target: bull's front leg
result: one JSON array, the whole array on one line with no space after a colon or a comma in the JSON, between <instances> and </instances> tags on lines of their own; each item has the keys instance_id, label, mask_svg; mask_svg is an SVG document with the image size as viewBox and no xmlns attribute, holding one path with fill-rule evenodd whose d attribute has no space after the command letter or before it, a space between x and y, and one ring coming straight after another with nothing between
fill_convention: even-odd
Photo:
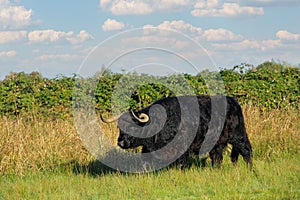
<instances>
[{"instance_id":1,"label":"bull's front leg","mask_svg":"<svg viewBox=\"0 0 300 200\"><path fill-rule=\"evenodd\" d=\"M146 172L151 171L152 168L153 170L153 158L152 154L149 153L151 152L148 148L144 147L142 149L142 160L141 158L143 168L145 171Z\"/></svg>"},{"instance_id":2,"label":"bull's front leg","mask_svg":"<svg viewBox=\"0 0 300 200\"><path fill-rule=\"evenodd\" d=\"M187 168L189 166L188 162L189 154L188 152L185 152L183 155L182 154L178 160L176 160L176 165L182 169L182 170Z\"/></svg>"}]
</instances>

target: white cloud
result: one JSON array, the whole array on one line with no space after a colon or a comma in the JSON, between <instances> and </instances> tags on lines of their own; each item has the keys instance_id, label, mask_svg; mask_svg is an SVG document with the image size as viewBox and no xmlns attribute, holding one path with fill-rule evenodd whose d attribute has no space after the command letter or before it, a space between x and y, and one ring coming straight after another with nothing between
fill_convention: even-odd
<instances>
[{"instance_id":1,"label":"white cloud","mask_svg":"<svg viewBox=\"0 0 300 200\"><path fill-rule=\"evenodd\" d=\"M155 28L162 29L162 32L164 29L171 30L175 30L186 34L194 39L198 41L204 41L202 40L209 41L238 41L243 39L243 35L236 34L229 30L221 28L217 29L212 29L204 30L200 27L195 26L186 22L182 20L177 20L179 21L174 20L176 21L165 21L160 24L156 26L152 25L145 25L144 28L146 32L151 32L151 29L149 30L146 28Z\"/></svg>"},{"instance_id":2,"label":"white cloud","mask_svg":"<svg viewBox=\"0 0 300 200\"><path fill-rule=\"evenodd\" d=\"M264 15L264 7L277 6L300 6L300 0L235 0L162 0L158 1L148 0L100 0L100 7L106 10L109 10L112 14L117 15L141 15L150 14L154 12L160 11L167 12L171 11L171 12L189 9L194 6L194 8L191 13L195 16L212 16L217 17L245 15Z\"/></svg>"},{"instance_id":3,"label":"white cloud","mask_svg":"<svg viewBox=\"0 0 300 200\"><path fill-rule=\"evenodd\" d=\"M280 40L251 40L245 39L245 40L228 44L229 43L223 44L212 44L212 47L216 48L218 50L222 50L226 51L230 50L233 51L237 51L255 49L262 51L264 51L277 48L282 46L282 42L281 44Z\"/></svg>"},{"instance_id":4,"label":"white cloud","mask_svg":"<svg viewBox=\"0 0 300 200\"><path fill-rule=\"evenodd\" d=\"M265 10L261 7L245 6L241 6L237 3L230 3L226 2L222 4L217 0L202 0L200 1L194 5L194 10L190 13L194 16L198 17L202 16L217 17L233 17L243 15L263 15Z\"/></svg>"},{"instance_id":5,"label":"white cloud","mask_svg":"<svg viewBox=\"0 0 300 200\"><path fill-rule=\"evenodd\" d=\"M57 31L49 29L47 30L36 30L29 33L28 36L29 41L34 42L54 42L60 40L64 38L71 37L73 36L73 32L67 32Z\"/></svg>"},{"instance_id":6,"label":"white cloud","mask_svg":"<svg viewBox=\"0 0 300 200\"><path fill-rule=\"evenodd\" d=\"M285 30L281 30L277 32L276 35L279 39L284 40L299 40L300 38L300 34L294 34L289 32Z\"/></svg>"},{"instance_id":7,"label":"white cloud","mask_svg":"<svg viewBox=\"0 0 300 200\"><path fill-rule=\"evenodd\" d=\"M153 11L150 5L147 4L142 1L115 1L117 2L113 3L110 9L111 12L116 15L143 15L148 14L153 12Z\"/></svg>"},{"instance_id":8,"label":"white cloud","mask_svg":"<svg viewBox=\"0 0 300 200\"><path fill-rule=\"evenodd\" d=\"M105 31L111 31L120 30L124 28L125 27L124 23L118 21L113 19L107 19L102 26L102 30Z\"/></svg>"},{"instance_id":9,"label":"white cloud","mask_svg":"<svg viewBox=\"0 0 300 200\"><path fill-rule=\"evenodd\" d=\"M21 29L29 26L34 23L33 22L31 18L32 18L33 13L32 9L27 9L23 6L15 6L11 5L9 1L5 0L1 0L0 3L0 28L3 30L10 30Z\"/></svg>"},{"instance_id":10,"label":"white cloud","mask_svg":"<svg viewBox=\"0 0 300 200\"><path fill-rule=\"evenodd\" d=\"M86 31L85 30L81 30L76 36L68 38L67 39L70 43L75 44L79 44L84 42L88 40L94 39L95 38Z\"/></svg>"},{"instance_id":11,"label":"white cloud","mask_svg":"<svg viewBox=\"0 0 300 200\"><path fill-rule=\"evenodd\" d=\"M10 1L8 0L0 0L0 7L7 6L9 5Z\"/></svg>"},{"instance_id":12,"label":"white cloud","mask_svg":"<svg viewBox=\"0 0 300 200\"><path fill-rule=\"evenodd\" d=\"M183 32L196 33L201 33L202 31L203 30L199 27L196 27L191 24L187 23L182 20L177 20L172 21L165 21L157 26L157 28L166 29L171 29Z\"/></svg>"},{"instance_id":13,"label":"white cloud","mask_svg":"<svg viewBox=\"0 0 300 200\"><path fill-rule=\"evenodd\" d=\"M144 15L152 13L158 11L174 11L181 10L187 7L188 6L192 6L195 1L196 0L162 0L158 1L146 0L100 0L100 7L104 9L109 10L112 14L117 15Z\"/></svg>"},{"instance_id":14,"label":"white cloud","mask_svg":"<svg viewBox=\"0 0 300 200\"><path fill-rule=\"evenodd\" d=\"M192 37L197 37L202 34L202 28L200 27L192 26L194 25L184 22L186 21L181 20L167 21L167 20L156 26L148 24L143 27L144 29L144 33L147 34L152 34L154 30L155 31L159 31L161 32L157 35L162 34L170 34L170 32L164 30L174 30L185 34ZM152 29L153 28L155 29ZM157 28L159 29L156 29Z\"/></svg>"},{"instance_id":15,"label":"white cloud","mask_svg":"<svg viewBox=\"0 0 300 200\"><path fill-rule=\"evenodd\" d=\"M252 1L246 0L235 0L237 1L242 5L260 6L264 7L279 6L298 6L300 5L300 1L298 0L250 0Z\"/></svg>"},{"instance_id":16,"label":"white cloud","mask_svg":"<svg viewBox=\"0 0 300 200\"><path fill-rule=\"evenodd\" d=\"M269 39L271 40L263 40L259 42L259 48L263 51L265 51L269 49L274 49L282 46L282 44L279 40L275 40Z\"/></svg>"},{"instance_id":17,"label":"white cloud","mask_svg":"<svg viewBox=\"0 0 300 200\"><path fill-rule=\"evenodd\" d=\"M159 33L155 34L157 33L153 34L147 34L142 36L136 37L126 38L121 41L123 46L128 47L136 46L136 44L142 44L145 46L150 46L148 47L154 46L167 47L174 50L177 49L179 49L188 48L189 42L187 42L181 39L177 38L173 37L175 36L170 36L170 37L164 34ZM168 32L169 34L171 33L169 32Z\"/></svg>"},{"instance_id":18,"label":"white cloud","mask_svg":"<svg viewBox=\"0 0 300 200\"><path fill-rule=\"evenodd\" d=\"M192 5L193 1L191 0L163 0L159 1L155 1L155 3L152 1L154 5L153 6L154 8L155 6L157 10L164 10L164 11L168 10L172 11L175 10L179 10L183 8L181 7L185 7L191 5Z\"/></svg>"},{"instance_id":19,"label":"white cloud","mask_svg":"<svg viewBox=\"0 0 300 200\"><path fill-rule=\"evenodd\" d=\"M68 41L73 44L77 44L85 42L86 40L93 39L93 38L87 31L83 30L82 30L78 33L80 34L74 35L74 32L70 31L70 32L57 31L50 29L46 30L37 30L33 31L28 34L28 38L30 42L36 42L34 43L41 42L47 42L45 43L60 41Z\"/></svg>"},{"instance_id":20,"label":"white cloud","mask_svg":"<svg viewBox=\"0 0 300 200\"><path fill-rule=\"evenodd\" d=\"M13 57L17 55L17 52L15 51L3 51L1 52L0 53L0 57Z\"/></svg>"},{"instance_id":21,"label":"white cloud","mask_svg":"<svg viewBox=\"0 0 300 200\"><path fill-rule=\"evenodd\" d=\"M45 54L40 56L36 59L39 60L44 60L42 61L49 60L62 60L66 61L79 60L83 58L82 56L71 54Z\"/></svg>"},{"instance_id":22,"label":"white cloud","mask_svg":"<svg viewBox=\"0 0 300 200\"><path fill-rule=\"evenodd\" d=\"M100 0L100 6L103 8L107 8L107 6L113 1L111 0Z\"/></svg>"},{"instance_id":23,"label":"white cloud","mask_svg":"<svg viewBox=\"0 0 300 200\"><path fill-rule=\"evenodd\" d=\"M0 33L0 44L8 43L13 42L19 41L26 38L27 36L27 31L3 31L1 32Z\"/></svg>"},{"instance_id":24,"label":"white cloud","mask_svg":"<svg viewBox=\"0 0 300 200\"><path fill-rule=\"evenodd\" d=\"M244 15L263 15L264 11L263 6L259 5L263 2L267 4L274 1L260 0L249 1L239 0L227 0L223 1L219 0L163 0L159 1L143 0L100 0L100 7L106 10L109 10L112 14L117 15L144 15L159 11L167 12L169 11L173 12L185 9L195 8L191 11L191 15L198 16L229 17ZM286 0L289 2L294 2L297 0ZM279 1L283 2L282 0Z\"/></svg>"},{"instance_id":25,"label":"white cloud","mask_svg":"<svg viewBox=\"0 0 300 200\"><path fill-rule=\"evenodd\" d=\"M228 30L220 28L221 29L209 29L204 31L203 35L206 39L208 41L233 41L240 40L244 37L243 36L234 34L234 33Z\"/></svg>"},{"instance_id":26,"label":"white cloud","mask_svg":"<svg viewBox=\"0 0 300 200\"><path fill-rule=\"evenodd\" d=\"M213 8L219 6L219 0L201 0L197 2L194 6L194 8L199 9L209 8Z\"/></svg>"}]
</instances>

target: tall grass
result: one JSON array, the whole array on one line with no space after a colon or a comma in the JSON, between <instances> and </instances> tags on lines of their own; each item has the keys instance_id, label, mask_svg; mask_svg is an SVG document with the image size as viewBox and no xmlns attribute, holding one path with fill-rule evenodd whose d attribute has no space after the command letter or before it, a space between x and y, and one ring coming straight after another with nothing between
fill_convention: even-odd
<instances>
[{"instance_id":1,"label":"tall grass","mask_svg":"<svg viewBox=\"0 0 300 200\"><path fill-rule=\"evenodd\" d=\"M81 163L86 162L91 159L88 152L84 148L81 143L81 141L76 132L76 129L70 121L62 120L49 121L40 116L36 116L33 120L26 117L22 117L15 119L7 117L1 117L0 122L0 174L14 174L23 175L29 171L55 170L58 167L76 160Z\"/></svg>"},{"instance_id":2,"label":"tall grass","mask_svg":"<svg viewBox=\"0 0 300 200\"><path fill-rule=\"evenodd\" d=\"M0 199L300 199L300 159L299 148L300 144L299 110L275 110L268 112L262 112L257 108L250 105L243 108L247 128L254 152L254 170L250 171L242 160L236 166L232 166L229 157L225 156L221 169L215 169L209 166L203 168L193 165L190 169L182 171L175 168L161 170L157 172L145 174L125 174L109 170L105 171L102 165L96 162L83 146L72 121L62 120L48 120L38 115L29 118L24 116L17 119L6 117L1 117L0 122ZM116 141L116 124L106 125L102 124L106 132L109 132L112 141Z\"/></svg>"},{"instance_id":3,"label":"tall grass","mask_svg":"<svg viewBox=\"0 0 300 200\"><path fill-rule=\"evenodd\" d=\"M300 133L299 135L300 125L299 121L300 115L300 111L295 109L278 110L274 110L267 112L263 112L255 107L248 105L243 108L243 113L245 118L246 128L250 138L251 143L253 147L254 155L257 159L266 159L270 161L275 157L280 155L282 152L286 152L291 155L299 154L300 146Z\"/></svg>"},{"instance_id":4,"label":"tall grass","mask_svg":"<svg viewBox=\"0 0 300 200\"><path fill-rule=\"evenodd\" d=\"M15 119L7 117L1 117L0 122L0 174L14 174L23 175L30 171L55 170L69 164L76 163L80 165L86 165L94 160L89 153L84 147L78 135L72 120L48 120L36 114L33 118L21 117ZM289 155L299 154L300 140L300 123L297 123L299 116L299 111L294 109L288 110L275 110L267 112L262 112L255 107L250 105L243 108L247 129L253 148L255 160L266 160L270 161L285 152ZM108 131L112 142L116 144L117 132L116 125L102 125L107 133Z\"/></svg>"}]
</instances>

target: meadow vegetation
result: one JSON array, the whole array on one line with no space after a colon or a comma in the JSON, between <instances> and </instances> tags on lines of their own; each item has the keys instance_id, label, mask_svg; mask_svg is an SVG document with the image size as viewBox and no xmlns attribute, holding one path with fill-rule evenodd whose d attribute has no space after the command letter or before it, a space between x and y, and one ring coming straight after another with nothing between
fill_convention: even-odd
<instances>
[{"instance_id":1,"label":"meadow vegetation","mask_svg":"<svg viewBox=\"0 0 300 200\"><path fill-rule=\"evenodd\" d=\"M28 118L28 113L38 113L45 117L53 119L59 118L66 119L72 117L72 100L85 101L87 96L93 96L96 110L109 112L112 110L111 101L116 87L120 88L125 87L129 80L140 84L136 89L134 84L130 86L132 90L133 94L120 93L123 98L113 99L115 104L120 104L121 108L126 109L130 108L134 109L146 106L160 98L174 95L174 92L165 86L176 86L189 85L194 94L208 94L221 92L234 97L243 105L251 104L263 110L294 108L299 109L300 105L299 87L300 83L299 75L300 68L273 62L266 62L254 68L246 64L242 64L231 69L223 69L218 72L203 71L196 75L182 74L176 74L164 77L133 73L126 74L114 73L107 71L97 74L93 77L80 77L76 75L72 77L60 76L53 78L46 78L37 72L33 72L29 74L23 72L17 73L12 73L0 82L0 115L19 116L25 114ZM85 87L78 93L74 94L74 87L79 88L81 84ZM218 88L213 91L209 91L208 84ZM176 95L187 92L178 90ZM217 86L220 82L224 88ZM185 90L186 86L181 88ZM125 103L128 105L121 105Z\"/></svg>"},{"instance_id":2,"label":"meadow vegetation","mask_svg":"<svg viewBox=\"0 0 300 200\"><path fill-rule=\"evenodd\" d=\"M220 169L211 168L209 160L205 168L198 163L194 163L191 168L183 171L173 167L146 174L127 174L108 168L93 158L83 145L77 133L72 117L72 89L76 77L58 77L54 79L43 78L40 74L13 73L1 82L0 117L0 199L300 199L300 161L299 84L299 69L285 66L281 64L266 62L254 70L244 68L244 65L234 69L221 71L224 80L227 93L238 98L242 106L248 132L253 148L254 170L250 171L240 157L237 167L231 165L229 155L224 156L224 162ZM109 112L110 108L109 94L113 91L113 86L119 79L121 75L108 73L99 82L96 98L96 109ZM137 89L136 93L132 97L131 106L135 104L142 106L146 105L155 99L172 94L166 88L148 85ZM207 89L201 86L201 75L184 75L195 89L196 93L205 93ZM112 141L116 141L117 135L117 129L116 124L102 125Z\"/></svg>"}]
</instances>

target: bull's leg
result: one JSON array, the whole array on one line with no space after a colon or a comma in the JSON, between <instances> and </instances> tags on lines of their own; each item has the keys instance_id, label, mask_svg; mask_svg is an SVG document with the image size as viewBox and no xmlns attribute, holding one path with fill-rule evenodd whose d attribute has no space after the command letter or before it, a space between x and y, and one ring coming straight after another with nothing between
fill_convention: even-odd
<instances>
[{"instance_id":1,"label":"bull's leg","mask_svg":"<svg viewBox=\"0 0 300 200\"><path fill-rule=\"evenodd\" d=\"M237 149L234 145L232 148L231 155L231 162L235 165L236 164L238 160L239 152L238 147Z\"/></svg>"},{"instance_id":2,"label":"bull's leg","mask_svg":"<svg viewBox=\"0 0 300 200\"><path fill-rule=\"evenodd\" d=\"M250 143L248 139L249 138L243 139L243 138L237 141L234 141L232 144L233 147L231 155L231 159L233 163L237 161L237 157L240 153L241 154L244 160L248 165L251 170L252 168L252 148Z\"/></svg>"},{"instance_id":3,"label":"bull's leg","mask_svg":"<svg viewBox=\"0 0 300 200\"><path fill-rule=\"evenodd\" d=\"M146 171L151 171L151 170L153 167L153 158L148 149L143 147L142 150L142 165L145 171L148 172Z\"/></svg>"},{"instance_id":4,"label":"bull's leg","mask_svg":"<svg viewBox=\"0 0 300 200\"><path fill-rule=\"evenodd\" d=\"M212 161L212 165L213 167L215 166L220 167L221 164L223 159L223 151L226 146L227 145L216 145L209 153L210 157Z\"/></svg>"},{"instance_id":5,"label":"bull's leg","mask_svg":"<svg viewBox=\"0 0 300 200\"><path fill-rule=\"evenodd\" d=\"M250 143L248 139L247 139L245 143L245 144L241 150L241 152L240 152L243 157L243 158L248 165L251 170L252 168L252 148Z\"/></svg>"},{"instance_id":6,"label":"bull's leg","mask_svg":"<svg viewBox=\"0 0 300 200\"><path fill-rule=\"evenodd\" d=\"M181 168L182 169L184 169L188 167L188 162L189 154L190 153L186 152L184 154L180 156L180 157L176 162L177 166Z\"/></svg>"},{"instance_id":7,"label":"bull's leg","mask_svg":"<svg viewBox=\"0 0 300 200\"><path fill-rule=\"evenodd\" d=\"M192 154L197 157L197 158L196 162L198 166L199 164L202 168L206 166L206 161L208 157L208 154L207 153L200 155L199 156L200 150L200 148L196 148L198 149L193 149Z\"/></svg>"}]
</instances>

